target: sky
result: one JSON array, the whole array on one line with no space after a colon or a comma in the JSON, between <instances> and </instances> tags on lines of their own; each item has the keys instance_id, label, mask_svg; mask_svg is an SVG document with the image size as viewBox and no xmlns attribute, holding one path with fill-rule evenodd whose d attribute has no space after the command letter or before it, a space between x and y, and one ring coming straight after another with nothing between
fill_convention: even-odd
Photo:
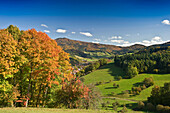
<instances>
[{"instance_id":1,"label":"sky","mask_svg":"<svg viewBox=\"0 0 170 113\"><path fill-rule=\"evenodd\" d=\"M170 0L4 0L0 2L0 29L7 28L10 24L15 25L22 30L26 30L34 28L38 31L46 32L52 39L61 38L67 38L75 40L85 41L89 42L107 44L123 46L127 46L135 44L142 44L147 46L155 44L159 44L164 43L170 41Z\"/></svg>"}]
</instances>

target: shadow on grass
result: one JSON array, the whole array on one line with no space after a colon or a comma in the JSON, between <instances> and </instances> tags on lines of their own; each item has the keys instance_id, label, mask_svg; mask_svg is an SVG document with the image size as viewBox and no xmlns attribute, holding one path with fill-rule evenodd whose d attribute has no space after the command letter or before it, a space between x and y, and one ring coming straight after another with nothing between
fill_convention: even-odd
<instances>
[{"instance_id":1,"label":"shadow on grass","mask_svg":"<svg viewBox=\"0 0 170 113\"><path fill-rule=\"evenodd\" d=\"M112 76L121 76L123 78L125 74L125 72L123 71L124 70L119 67L115 66L115 64L114 63L110 63L108 64L103 66L98 69L108 69L109 74Z\"/></svg>"},{"instance_id":2,"label":"shadow on grass","mask_svg":"<svg viewBox=\"0 0 170 113\"><path fill-rule=\"evenodd\" d=\"M143 84L143 82L136 82L138 83L134 83L133 86L136 87L144 85Z\"/></svg>"},{"instance_id":3,"label":"shadow on grass","mask_svg":"<svg viewBox=\"0 0 170 113\"><path fill-rule=\"evenodd\" d=\"M118 87L107 87L104 89L116 89Z\"/></svg>"}]
</instances>

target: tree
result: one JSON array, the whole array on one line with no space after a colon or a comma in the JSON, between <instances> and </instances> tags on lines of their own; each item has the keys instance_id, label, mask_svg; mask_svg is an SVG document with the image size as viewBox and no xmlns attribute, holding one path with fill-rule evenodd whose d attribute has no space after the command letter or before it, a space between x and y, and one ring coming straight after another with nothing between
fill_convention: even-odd
<instances>
[{"instance_id":1,"label":"tree","mask_svg":"<svg viewBox=\"0 0 170 113\"><path fill-rule=\"evenodd\" d=\"M9 33L8 31L4 30L0 30L0 61L0 93L1 98L0 99L0 103L5 106L6 104L7 106L8 101L11 101L12 106L13 104L13 102L12 102L14 98L13 95L13 79L14 75L18 70L15 64L15 59L18 55L19 54L16 48L17 43Z\"/></svg>"},{"instance_id":2,"label":"tree","mask_svg":"<svg viewBox=\"0 0 170 113\"><path fill-rule=\"evenodd\" d=\"M129 68L128 66L126 73L129 78L131 78L139 74L138 73L138 72L136 67L134 67L130 66Z\"/></svg>"},{"instance_id":3,"label":"tree","mask_svg":"<svg viewBox=\"0 0 170 113\"><path fill-rule=\"evenodd\" d=\"M145 78L143 82L146 87L150 87L150 86L154 85L154 82L152 77L148 77L150 78Z\"/></svg>"},{"instance_id":4,"label":"tree","mask_svg":"<svg viewBox=\"0 0 170 113\"><path fill-rule=\"evenodd\" d=\"M164 83L164 86L163 87L155 86L152 90L151 95L152 96L148 97L148 101L155 105L162 104L160 105L170 106L170 101L169 103L170 97L169 93L170 95L170 83Z\"/></svg>"},{"instance_id":5,"label":"tree","mask_svg":"<svg viewBox=\"0 0 170 113\"><path fill-rule=\"evenodd\" d=\"M21 55L26 59L20 69L20 73L18 73L19 81L18 83L20 87L19 88L20 91L22 96L27 99L26 104L27 107L30 103L30 105L34 106L38 106L41 104L45 104L45 101L47 97L47 93L52 84L59 84L59 80L63 78L64 79L68 79L68 80L73 77L71 74L71 67L69 63L69 59L68 54L63 51L57 44L54 40L50 39L47 34L40 32L38 32L34 29L32 29L27 31L23 31L23 32L18 42L18 47L20 50ZM28 100L30 100L30 101L28 104ZM44 100L40 102L40 100ZM21 86L23 85L24 87ZM28 90L23 90L26 89Z\"/></svg>"}]
</instances>

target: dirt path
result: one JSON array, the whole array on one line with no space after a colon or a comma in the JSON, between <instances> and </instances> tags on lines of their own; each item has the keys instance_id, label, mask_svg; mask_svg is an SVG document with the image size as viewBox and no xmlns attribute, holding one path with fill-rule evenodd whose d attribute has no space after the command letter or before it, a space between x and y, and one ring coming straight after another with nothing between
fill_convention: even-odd
<instances>
[{"instance_id":1,"label":"dirt path","mask_svg":"<svg viewBox=\"0 0 170 113\"><path fill-rule=\"evenodd\" d=\"M132 102L139 102L137 100L129 99L116 97L101 97L104 98L109 98L113 99L124 100Z\"/></svg>"}]
</instances>

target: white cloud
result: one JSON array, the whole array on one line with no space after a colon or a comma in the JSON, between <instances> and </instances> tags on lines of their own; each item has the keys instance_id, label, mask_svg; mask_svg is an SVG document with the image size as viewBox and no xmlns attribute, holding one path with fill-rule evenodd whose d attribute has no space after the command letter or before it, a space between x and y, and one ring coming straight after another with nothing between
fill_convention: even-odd
<instances>
[{"instance_id":1,"label":"white cloud","mask_svg":"<svg viewBox=\"0 0 170 113\"><path fill-rule=\"evenodd\" d=\"M129 44L129 41L125 41L122 43L126 44Z\"/></svg>"},{"instance_id":2,"label":"white cloud","mask_svg":"<svg viewBox=\"0 0 170 113\"><path fill-rule=\"evenodd\" d=\"M97 42L93 41L91 42L94 43L99 44L101 42Z\"/></svg>"},{"instance_id":3,"label":"white cloud","mask_svg":"<svg viewBox=\"0 0 170 113\"><path fill-rule=\"evenodd\" d=\"M129 42L128 41L120 40L110 40L111 42L116 43L121 43L128 44Z\"/></svg>"},{"instance_id":4,"label":"white cloud","mask_svg":"<svg viewBox=\"0 0 170 113\"><path fill-rule=\"evenodd\" d=\"M163 20L161 23L168 25L170 25L170 21L168 20Z\"/></svg>"},{"instance_id":5,"label":"white cloud","mask_svg":"<svg viewBox=\"0 0 170 113\"><path fill-rule=\"evenodd\" d=\"M112 36L112 37L108 39L122 39L122 37L120 36Z\"/></svg>"},{"instance_id":6,"label":"white cloud","mask_svg":"<svg viewBox=\"0 0 170 113\"><path fill-rule=\"evenodd\" d=\"M66 33L67 30L61 29L57 29L56 32L61 33Z\"/></svg>"},{"instance_id":7,"label":"white cloud","mask_svg":"<svg viewBox=\"0 0 170 113\"><path fill-rule=\"evenodd\" d=\"M90 33L88 32L87 32L80 32L80 34L90 37L94 36Z\"/></svg>"},{"instance_id":8,"label":"white cloud","mask_svg":"<svg viewBox=\"0 0 170 113\"><path fill-rule=\"evenodd\" d=\"M161 37L157 36L156 35L153 39L152 37L152 40L157 41L161 41Z\"/></svg>"},{"instance_id":9,"label":"white cloud","mask_svg":"<svg viewBox=\"0 0 170 113\"><path fill-rule=\"evenodd\" d=\"M146 40L141 41L145 44L150 44L151 42L147 40Z\"/></svg>"},{"instance_id":10,"label":"white cloud","mask_svg":"<svg viewBox=\"0 0 170 113\"><path fill-rule=\"evenodd\" d=\"M150 40L151 41L147 40L144 40L141 42L127 43L128 44L125 43L119 46L130 46L136 44L141 44L147 46L153 45L156 44L160 44L165 43L170 41L170 40L164 41L160 38L162 37L156 36L155 37Z\"/></svg>"},{"instance_id":11,"label":"white cloud","mask_svg":"<svg viewBox=\"0 0 170 113\"><path fill-rule=\"evenodd\" d=\"M45 33L50 33L50 31L48 30L44 30Z\"/></svg>"},{"instance_id":12,"label":"white cloud","mask_svg":"<svg viewBox=\"0 0 170 113\"><path fill-rule=\"evenodd\" d=\"M41 26L48 28L48 26L44 24L41 24Z\"/></svg>"},{"instance_id":13,"label":"white cloud","mask_svg":"<svg viewBox=\"0 0 170 113\"><path fill-rule=\"evenodd\" d=\"M100 41L102 40L100 39L94 38L96 39L92 39L99 42Z\"/></svg>"},{"instance_id":14,"label":"white cloud","mask_svg":"<svg viewBox=\"0 0 170 113\"><path fill-rule=\"evenodd\" d=\"M70 33L75 34L77 32L72 32Z\"/></svg>"}]
</instances>

